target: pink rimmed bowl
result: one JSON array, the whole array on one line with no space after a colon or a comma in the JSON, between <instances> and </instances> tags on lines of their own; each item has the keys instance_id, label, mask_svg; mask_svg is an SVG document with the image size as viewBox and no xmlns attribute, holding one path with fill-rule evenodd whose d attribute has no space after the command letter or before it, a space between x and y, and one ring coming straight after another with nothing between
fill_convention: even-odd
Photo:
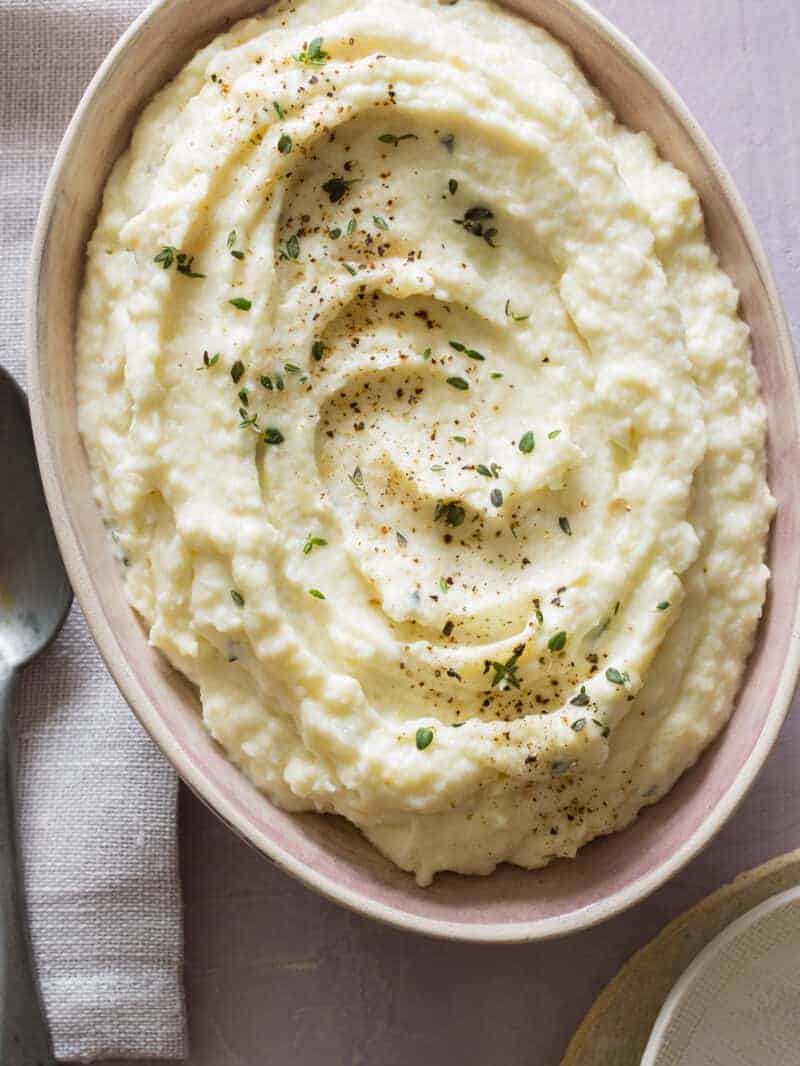
<instances>
[{"instance_id":1,"label":"pink rimmed bowl","mask_svg":"<svg viewBox=\"0 0 800 1066\"><path fill-rule=\"evenodd\" d=\"M454 939L491 942L539 940L586 928L627 908L661 885L706 845L742 800L775 740L792 696L799 665L800 515L800 393L786 322L765 255L745 207L718 157L674 90L629 41L581 0L514 0L506 5L543 26L571 47L587 73L629 126L649 131L665 156L688 174L701 194L712 244L742 293L742 311L751 328L755 360L768 408L770 481L779 506L768 550L772 577L765 614L733 717L722 735L663 801L645 811L630 829L587 845L575 861L559 861L539 872L504 866L487 878L440 875L427 890L390 864L351 826L338 817L288 814L274 807L230 764L202 727L195 692L150 645L128 602L96 507L76 420L74 329L87 240L93 228L104 183L146 101L205 43L236 20L265 9L265 0L157 0L128 30L92 80L64 137L46 190L34 242L27 332L31 410L44 485L59 542L78 600L108 666L138 718L187 783L235 832L289 873L330 898L367 915L411 930Z\"/></svg>"}]
</instances>

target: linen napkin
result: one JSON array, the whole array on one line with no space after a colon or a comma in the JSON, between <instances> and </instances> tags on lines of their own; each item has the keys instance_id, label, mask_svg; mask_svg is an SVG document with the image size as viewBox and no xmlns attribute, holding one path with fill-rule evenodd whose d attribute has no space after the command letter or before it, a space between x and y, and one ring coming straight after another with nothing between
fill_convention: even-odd
<instances>
[{"instance_id":1,"label":"linen napkin","mask_svg":"<svg viewBox=\"0 0 800 1066\"><path fill-rule=\"evenodd\" d=\"M35 956L57 1057L64 1060L181 1058L187 1053L182 983L182 919L177 850L177 778L136 721L107 673L76 606L56 644L26 671L16 698L20 737L19 802L26 890ZM0 361L23 382L23 307L30 241L43 186L58 143L83 90L110 47L145 4L139 0L0 0Z\"/></svg>"}]
</instances>

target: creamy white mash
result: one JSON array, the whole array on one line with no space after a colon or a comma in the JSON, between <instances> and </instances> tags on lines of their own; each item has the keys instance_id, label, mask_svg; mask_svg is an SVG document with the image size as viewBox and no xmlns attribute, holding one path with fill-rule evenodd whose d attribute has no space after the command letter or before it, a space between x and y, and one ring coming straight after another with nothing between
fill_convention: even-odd
<instances>
[{"instance_id":1,"label":"creamy white mash","mask_svg":"<svg viewBox=\"0 0 800 1066\"><path fill-rule=\"evenodd\" d=\"M251 780L283 808L341 813L423 885L442 869L486 875L502 860L535 868L627 823L666 792L722 727L731 709L765 596L764 545L774 505L765 480L765 416L735 291L706 242L698 198L685 176L659 157L648 137L621 127L565 49L542 30L480 0L303 0L240 23L199 53L147 107L109 181L90 248L78 330L80 425L132 604L149 625L151 640L198 688L207 729Z\"/></svg>"}]
</instances>

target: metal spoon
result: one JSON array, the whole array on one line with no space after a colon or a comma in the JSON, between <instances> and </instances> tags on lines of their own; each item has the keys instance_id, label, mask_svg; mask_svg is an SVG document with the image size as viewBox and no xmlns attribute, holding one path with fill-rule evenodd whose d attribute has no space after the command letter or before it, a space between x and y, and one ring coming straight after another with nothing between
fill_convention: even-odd
<instances>
[{"instance_id":1,"label":"metal spoon","mask_svg":"<svg viewBox=\"0 0 800 1066\"><path fill-rule=\"evenodd\" d=\"M25 395L11 377L0 368L0 597L0 905L3 914L0 935L0 1062L5 1066L44 1066L55 1063L46 1021L32 963L18 860L14 811L15 735L11 706L15 683L19 672L55 637L69 609L72 594L50 523L39 476Z\"/></svg>"}]
</instances>

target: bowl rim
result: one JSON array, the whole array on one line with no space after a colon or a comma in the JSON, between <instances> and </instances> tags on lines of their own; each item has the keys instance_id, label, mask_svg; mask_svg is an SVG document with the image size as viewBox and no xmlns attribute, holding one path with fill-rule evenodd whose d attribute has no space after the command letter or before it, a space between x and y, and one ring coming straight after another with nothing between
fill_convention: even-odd
<instances>
[{"instance_id":1,"label":"bowl rim","mask_svg":"<svg viewBox=\"0 0 800 1066\"><path fill-rule=\"evenodd\" d=\"M177 0L153 0L125 31L103 61L86 88L60 143L46 184L32 242L25 311L26 360L32 425L43 485L55 532L73 589L104 662L137 719L195 795L248 844L306 886L348 909L398 928L450 940L484 943L515 943L545 940L588 929L626 910L654 892L696 856L731 817L753 783L775 741L790 706L800 668L800 600L795 604L788 647L778 686L759 735L738 774L703 821L667 861L642 874L612 894L569 914L509 922L457 922L419 916L345 887L293 855L241 817L219 787L188 760L151 703L115 637L95 591L72 524L67 499L55 472L54 451L47 431L47 402L40 383L37 301L44 250L57 198L62 169L80 135L83 119L94 97L101 91L119 56L154 17ZM584 0L551 0L557 6L582 21L657 91L713 174L731 208L765 293L779 344L770 357L779 361L787 375L794 413L800 417L800 378L784 308L765 252L749 212L724 163L675 88L626 35Z\"/></svg>"}]
</instances>

